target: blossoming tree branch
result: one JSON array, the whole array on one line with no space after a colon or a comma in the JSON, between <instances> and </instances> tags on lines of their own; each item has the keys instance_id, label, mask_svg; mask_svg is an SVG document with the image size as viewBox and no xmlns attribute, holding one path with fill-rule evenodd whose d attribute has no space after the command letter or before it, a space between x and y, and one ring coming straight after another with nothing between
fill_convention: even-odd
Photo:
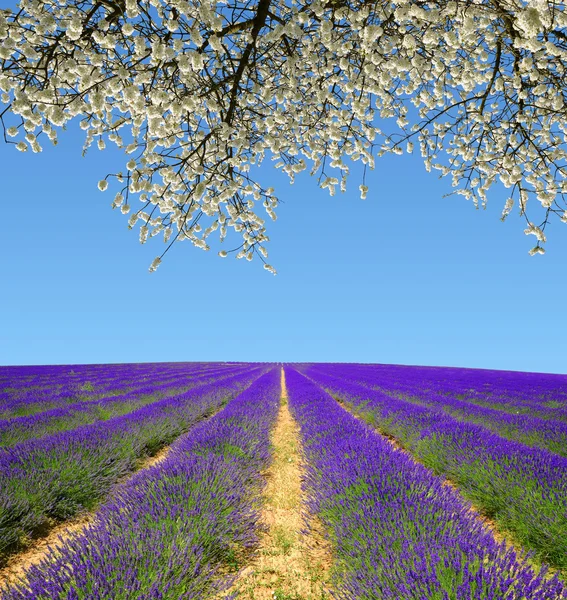
<instances>
[{"instance_id":1,"label":"blossoming tree branch","mask_svg":"<svg viewBox=\"0 0 567 600\"><path fill-rule=\"evenodd\" d=\"M230 227L239 234L240 246L232 250L239 259L259 256L268 271L265 217L276 218L277 197L254 176L254 170L267 156L291 179L306 168L332 196L337 188L345 191L349 172L347 157L371 168L383 153L421 152L426 168L451 177L455 191L478 205L485 205L489 189L499 181L511 191L502 211L503 220L515 207L526 220L525 232L537 238L531 253L544 253L545 229L554 216L567 223L566 110L567 18L563 1L483 0L169 0L21 0L16 10L0 10L0 117L5 141L21 151L41 152L44 135L56 144L59 129L76 116L86 133L85 150L94 142L102 149L111 141L132 157L121 171L101 179L98 188L116 187L113 205L129 216L129 227L139 225L140 240L163 233L167 250L151 264L154 271L174 241L188 240L204 250L213 231L224 240ZM359 187L362 198L368 194L364 179Z\"/></svg>"}]
</instances>

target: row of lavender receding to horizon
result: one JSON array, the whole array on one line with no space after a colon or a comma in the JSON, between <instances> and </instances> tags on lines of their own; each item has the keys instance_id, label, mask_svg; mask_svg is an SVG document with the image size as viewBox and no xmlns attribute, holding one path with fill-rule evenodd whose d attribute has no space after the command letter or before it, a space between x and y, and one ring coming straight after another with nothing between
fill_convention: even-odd
<instances>
[{"instance_id":1,"label":"row of lavender receding to horizon","mask_svg":"<svg viewBox=\"0 0 567 600\"><path fill-rule=\"evenodd\" d=\"M127 393L102 397L96 400L85 400L77 402L66 403L62 406L43 411L38 411L28 416L23 416L0 420L0 447L14 446L29 439L36 439L62 431L70 430L80 426L100 421L105 421L132 412L141 407L185 392L200 385L216 382L246 371L246 367L235 369L210 370L203 374L186 374L166 379L167 383L163 383L163 380L133 388Z\"/></svg>"},{"instance_id":2,"label":"row of lavender receding to horizon","mask_svg":"<svg viewBox=\"0 0 567 600\"><path fill-rule=\"evenodd\" d=\"M442 411L413 403L355 383L348 378L349 366L303 365L300 369L322 387L384 433L393 436L419 460L437 474L445 476L457 485L461 491L482 513L496 522L501 530L509 534L526 549L534 552L538 559L562 570L567 570L567 458L537 447L532 447L500 436L478 424L460 421Z\"/></svg>"},{"instance_id":3,"label":"row of lavender receding to horizon","mask_svg":"<svg viewBox=\"0 0 567 600\"><path fill-rule=\"evenodd\" d=\"M567 419L567 375L445 367L428 367L372 364L346 364L337 363L337 368L348 367L349 373L355 376L358 383L371 382L374 386L378 381L383 391L394 389L409 383L426 392L434 393L515 413L536 413L544 418L556 418Z\"/></svg>"},{"instance_id":4,"label":"row of lavender receding to horizon","mask_svg":"<svg viewBox=\"0 0 567 600\"><path fill-rule=\"evenodd\" d=\"M150 456L185 432L200 420L216 411L261 375L268 368L255 366L216 382L199 385L185 393L165 398L108 421L97 422L37 439L31 439L0 452L0 558L4 559L24 545L39 531L93 507L121 477L132 471L144 456Z\"/></svg>"},{"instance_id":5,"label":"row of lavender receding to horizon","mask_svg":"<svg viewBox=\"0 0 567 600\"><path fill-rule=\"evenodd\" d=\"M75 373L71 366L64 368L58 366L54 369L54 373L43 378L41 385L30 382L28 377L8 376L4 370L13 371L11 367L0 367L0 418L8 418L27 415L75 402L96 400L105 397L127 393L141 387L159 382L166 383L181 377L190 377L209 372L236 368L225 363L193 364L166 363L164 364L134 365L129 369L120 364L120 369L113 369L114 365L109 365L109 373L105 373L98 365L96 369L84 368Z\"/></svg>"},{"instance_id":6,"label":"row of lavender receding to horizon","mask_svg":"<svg viewBox=\"0 0 567 600\"><path fill-rule=\"evenodd\" d=\"M300 363L285 367L291 412L299 423L307 473L303 488L311 510L319 515L333 550L334 589L330 594L339 599L473 600L567 600L566 588L560 577L567 575L567 459L563 455L567 376L391 365ZM275 365L267 363L158 363L150 365L107 365L54 368L51 383L48 368L20 368L25 377L0 390L11 397L0 402L32 413L0 421L0 443L10 447L0 448L0 562L27 545L36 534L85 510L95 510L96 525L66 547L62 560L54 554L30 574L29 587L12 588L13 599L98 598L200 598L234 562L234 544L254 545L259 470L244 495L232 495L224 477L200 477L199 468L216 470L209 451L191 445L194 461L180 461L173 488L169 479L165 489L173 492L165 506L155 466L131 477L143 458L172 443L175 449L198 431L238 470L230 472L237 482L245 448L255 447L266 466L269 446L266 435L277 411ZM120 490L136 491L135 481L148 482L150 496L141 493L139 513L115 500ZM515 544L515 552L498 542L470 507L469 501ZM184 512L193 492L208 516L207 492L220 511L202 521L205 530L199 530L196 504ZM233 500L251 519L239 518L236 530L223 512ZM193 561L183 573L186 547L180 548L176 536L191 533ZM229 419L233 405L257 421L258 430ZM147 543L164 550L153 571L146 553ZM167 529L163 536L150 527L154 514ZM396 450L380 433L394 437L407 451ZM170 523L172 516L184 515L189 524ZM185 476L198 482L195 488L180 482ZM216 432L217 417L230 428ZM547 564L559 568L557 576L549 575ZM65 396L88 382L88 390ZM47 409L50 393L58 406ZM368 423L356 420L345 408ZM212 488L202 495L201 486Z\"/></svg>"},{"instance_id":7,"label":"row of lavender receding to horizon","mask_svg":"<svg viewBox=\"0 0 567 600\"><path fill-rule=\"evenodd\" d=\"M51 600L64 599L101 600L184 600L206 598L228 586L234 577L220 573L219 568L234 560L235 548L250 548L256 544L258 537L259 495L264 482L260 474L270 460L269 433L277 415L280 395L279 370L273 368L236 397L216 416L197 426L176 442L165 461L136 475L117 490L112 499L99 508L96 521L83 532L69 539L54 553L28 571L25 581L4 591L4 600Z\"/></svg>"},{"instance_id":8,"label":"row of lavender receding to horizon","mask_svg":"<svg viewBox=\"0 0 567 600\"><path fill-rule=\"evenodd\" d=\"M517 600L521 599L556 600L567 597L567 590L557 576L547 578L545 570L538 574L503 543L496 543L492 535L470 511L470 506L457 492L443 484L443 480L399 450L339 406L333 398L316 384L293 369L288 369L286 380L291 411L300 425L301 438L308 464L306 482L311 510L319 516L333 545L335 597L346 600L419 600L430 599L449 600Z\"/></svg>"},{"instance_id":9,"label":"row of lavender receding to horizon","mask_svg":"<svg viewBox=\"0 0 567 600\"><path fill-rule=\"evenodd\" d=\"M515 404L514 398L508 398L507 410L502 410L502 401L494 408L489 406L491 396L484 397L484 403L479 403L480 395L475 395L475 401L463 400L462 396L446 390L441 393L438 385L434 385L430 382L424 383L420 376L421 368L410 371L404 370L396 376L382 377L383 370L353 365L344 365L338 369L344 379L394 397L424 405L452 415L458 419L477 423L504 437L516 440L531 446L538 446L567 457L567 400L555 400L556 408L534 407L528 414L525 399L521 400L525 409L521 411ZM502 390L498 397L502 399ZM310 368L318 368L315 364Z\"/></svg>"}]
</instances>

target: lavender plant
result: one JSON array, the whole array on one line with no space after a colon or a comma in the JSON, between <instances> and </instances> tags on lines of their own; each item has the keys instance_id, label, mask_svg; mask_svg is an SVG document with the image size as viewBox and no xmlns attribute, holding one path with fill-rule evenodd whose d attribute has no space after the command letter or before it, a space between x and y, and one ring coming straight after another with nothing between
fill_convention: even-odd
<instances>
[{"instance_id":1,"label":"lavender plant","mask_svg":"<svg viewBox=\"0 0 567 600\"><path fill-rule=\"evenodd\" d=\"M567 375L556 374L441 367L423 367L396 365L343 365L338 365L344 377L357 383L369 386L384 392L406 392L409 388L423 392L442 395L515 414L529 414L540 418L567 421Z\"/></svg>"},{"instance_id":2,"label":"lavender plant","mask_svg":"<svg viewBox=\"0 0 567 600\"><path fill-rule=\"evenodd\" d=\"M321 370L306 370L310 377L324 388L346 403L358 414L381 431L394 437L413 453L422 463L456 483L464 495L486 515L495 520L501 529L510 533L523 546L535 552L539 559L563 570L567 569L567 514L565 500L567 496L567 459L540 448L531 448L523 444L503 438L476 424L460 422L449 415L390 396L341 379L341 370L334 368L333 375L323 374Z\"/></svg>"},{"instance_id":3,"label":"lavender plant","mask_svg":"<svg viewBox=\"0 0 567 600\"><path fill-rule=\"evenodd\" d=\"M92 508L110 489L119 478L133 470L141 457L151 455L186 431L200 420L211 414L265 372L266 367L256 367L220 382L206 385L176 397L166 399L109 421L84 426L37 440L31 440L0 452L0 557L5 558L7 554L24 544L27 537L55 521L61 521L87 508Z\"/></svg>"},{"instance_id":4,"label":"lavender plant","mask_svg":"<svg viewBox=\"0 0 567 600\"><path fill-rule=\"evenodd\" d=\"M409 371L405 369L405 375L393 383L388 377L381 379L379 370L367 372L365 376L357 375L358 369L349 365L340 369L341 375L345 376L347 380L380 390L389 395L420 404L448 413L459 420L477 423L506 438L513 439L531 446L537 446L567 457L567 423L556 419L549 414L546 420L530 414L515 414L484 406L457 398L450 391L453 386L442 387L439 381L424 381L420 376L424 369L417 367ZM321 369L322 373L328 371L328 367Z\"/></svg>"},{"instance_id":5,"label":"lavender plant","mask_svg":"<svg viewBox=\"0 0 567 600\"><path fill-rule=\"evenodd\" d=\"M118 489L110 500L100 507L96 521L82 533L74 536L51 552L46 559L29 570L24 581L2 592L4 600L184 600L212 597L213 589L221 590L231 582L231 576L220 576L219 567L234 561L235 549L252 546L257 542L259 495L263 482L260 473L270 459L269 430L277 415L279 399L279 369L272 368L210 420L199 425L177 442L164 462L138 474Z\"/></svg>"},{"instance_id":6,"label":"lavender plant","mask_svg":"<svg viewBox=\"0 0 567 600\"><path fill-rule=\"evenodd\" d=\"M538 574L515 553L498 542L470 512L468 503L427 469L415 462L340 407L329 394L294 370L286 368L286 380L291 411L300 424L301 439L308 460L306 489L310 496L311 510L317 513L327 528L335 556L335 597L346 600L472 600L558 600L567 598L567 590L557 576L547 578L545 568Z\"/></svg>"},{"instance_id":7,"label":"lavender plant","mask_svg":"<svg viewBox=\"0 0 567 600\"><path fill-rule=\"evenodd\" d=\"M175 395L179 395L198 386L214 382L219 383L226 378L246 370L240 368L229 371L210 372L192 377L188 375L178 376L164 384L155 383L137 387L124 394L111 396L89 401L81 401L24 417L0 420L0 447L13 446L29 439L36 439L59 432L71 430L82 425L108 420L134 411L142 407Z\"/></svg>"},{"instance_id":8,"label":"lavender plant","mask_svg":"<svg viewBox=\"0 0 567 600\"><path fill-rule=\"evenodd\" d=\"M180 378L187 378L210 373L212 364L205 365L186 363L148 364L144 365L71 365L47 367L0 367L0 419L34 414L53 408L66 406L73 403L90 401L132 392L143 386L176 381ZM237 367L219 364L217 370L233 369Z\"/></svg>"}]
</instances>

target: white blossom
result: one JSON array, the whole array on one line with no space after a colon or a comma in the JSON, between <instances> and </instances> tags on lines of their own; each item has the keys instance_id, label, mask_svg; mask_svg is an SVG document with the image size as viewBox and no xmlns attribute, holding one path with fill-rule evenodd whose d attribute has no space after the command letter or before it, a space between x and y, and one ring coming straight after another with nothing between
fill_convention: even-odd
<instances>
[{"instance_id":1,"label":"white blossom","mask_svg":"<svg viewBox=\"0 0 567 600\"><path fill-rule=\"evenodd\" d=\"M546 237L541 228L537 226L530 222L528 228L523 231L527 235L535 235L538 240L538 242L542 242L542 243L546 242Z\"/></svg>"},{"instance_id":2,"label":"white blossom","mask_svg":"<svg viewBox=\"0 0 567 600\"><path fill-rule=\"evenodd\" d=\"M567 146L567 106L565 102L567 13L563 3L552 0L524 0L418 3L408 0L380 2L323 1L270 3L268 11L259 12L260 5L237 0L230 5L214 0L177 1L141 0L101 3L99 13L91 14L87 6L60 1L21 0L17 9L0 12L0 99L10 110L4 114L3 130L17 150L39 152L43 133L56 145L58 129L77 119L85 135L84 153L94 141L104 151L107 140L138 158L127 161L127 174L108 175L97 184L102 192L115 182L121 184L112 206L130 215L130 194L139 196L143 210L129 217L132 227L139 222L141 242L162 232L166 244L174 236L207 251L207 238L217 231L221 241L233 230L244 244L236 258L267 258L265 215L275 221L279 204L274 190L255 181L255 170L268 155L292 183L300 172L308 171L330 195L347 190L347 157L372 169L378 156L419 150L427 170L450 177L455 192L483 207L496 183L511 190L501 215L504 220L517 202L520 215L531 220L525 232L539 240L532 254L542 253L547 221L556 217L567 223ZM368 186L359 185L361 199L367 198Z\"/></svg>"},{"instance_id":3,"label":"white blossom","mask_svg":"<svg viewBox=\"0 0 567 600\"><path fill-rule=\"evenodd\" d=\"M149 272L154 272L158 267L161 262L161 258L160 257L156 257L152 262L149 268Z\"/></svg>"}]
</instances>

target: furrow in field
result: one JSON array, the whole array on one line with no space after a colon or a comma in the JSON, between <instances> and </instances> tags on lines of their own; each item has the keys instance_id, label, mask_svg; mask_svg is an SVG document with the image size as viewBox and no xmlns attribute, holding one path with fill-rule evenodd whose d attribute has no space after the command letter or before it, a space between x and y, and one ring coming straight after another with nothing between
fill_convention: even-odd
<instances>
[{"instance_id":1,"label":"furrow in field","mask_svg":"<svg viewBox=\"0 0 567 600\"><path fill-rule=\"evenodd\" d=\"M347 382L339 377L307 371L315 382L338 398L350 404L355 412L363 416L368 423L400 441L418 460L437 474L455 482L462 494L486 516L494 521L502 532L506 532L524 548L534 552L538 561L549 564L567 574L567 514L565 510L565 498L567 494L567 459L540 448L532 447L501 437L474 423L461 422L448 415Z\"/></svg>"},{"instance_id":2,"label":"furrow in field","mask_svg":"<svg viewBox=\"0 0 567 600\"><path fill-rule=\"evenodd\" d=\"M153 454L188 430L247 387L264 372L266 368L256 368L237 376L190 391L178 397L169 398L107 422L97 423L37 440L31 440L0 453L0 558L3 563L9 555L26 547L35 534L91 508L123 477L134 470L140 459Z\"/></svg>"},{"instance_id":3,"label":"furrow in field","mask_svg":"<svg viewBox=\"0 0 567 600\"><path fill-rule=\"evenodd\" d=\"M71 598L86 600L185 600L209 598L227 588L235 577L225 574L226 566L245 548L252 548L258 540L259 493L262 486L261 472L269 461L269 433L277 415L279 394L279 375L276 369L271 369L229 402L223 410L176 442L170 453L161 463L135 475L117 489L111 498L100 507L93 522L81 532L72 535L39 563L30 567L19 584L11 585L3 590L3 600L67 600Z\"/></svg>"},{"instance_id":4,"label":"furrow in field","mask_svg":"<svg viewBox=\"0 0 567 600\"><path fill-rule=\"evenodd\" d=\"M262 496L263 505L260 521L264 528L258 546L230 590L218 598L231 598L235 593L237 598L245 600L272 600L276 598L300 598L304 600L318 600L327 597L327 582L329 569L332 561L329 544L323 537L320 524L314 515L309 515L305 503L301 483L304 472L304 459L299 438L299 429L289 410L284 371L282 367L281 372L281 397L278 418L271 433L272 461L263 475L266 481Z\"/></svg>"},{"instance_id":5,"label":"furrow in field","mask_svg":"<svg viewBox=\"0 0 567 600\"><path fill-rule=\"evenodd\" d=\"M300 424L301 439L308 461L306 481L310 490L310 503L327 529L333 547L334 565L332 581L335 599L347 600L437 600L478 598L484 600L563 600L567 598L567 589L556 575L548 578L545 570L538 574L511 549L495 541L491 533L470 511L470 505L440 478L399 450L345 410L322 388L296 371L286 370L291 412Z\"/></svg>"}]
</instances>

